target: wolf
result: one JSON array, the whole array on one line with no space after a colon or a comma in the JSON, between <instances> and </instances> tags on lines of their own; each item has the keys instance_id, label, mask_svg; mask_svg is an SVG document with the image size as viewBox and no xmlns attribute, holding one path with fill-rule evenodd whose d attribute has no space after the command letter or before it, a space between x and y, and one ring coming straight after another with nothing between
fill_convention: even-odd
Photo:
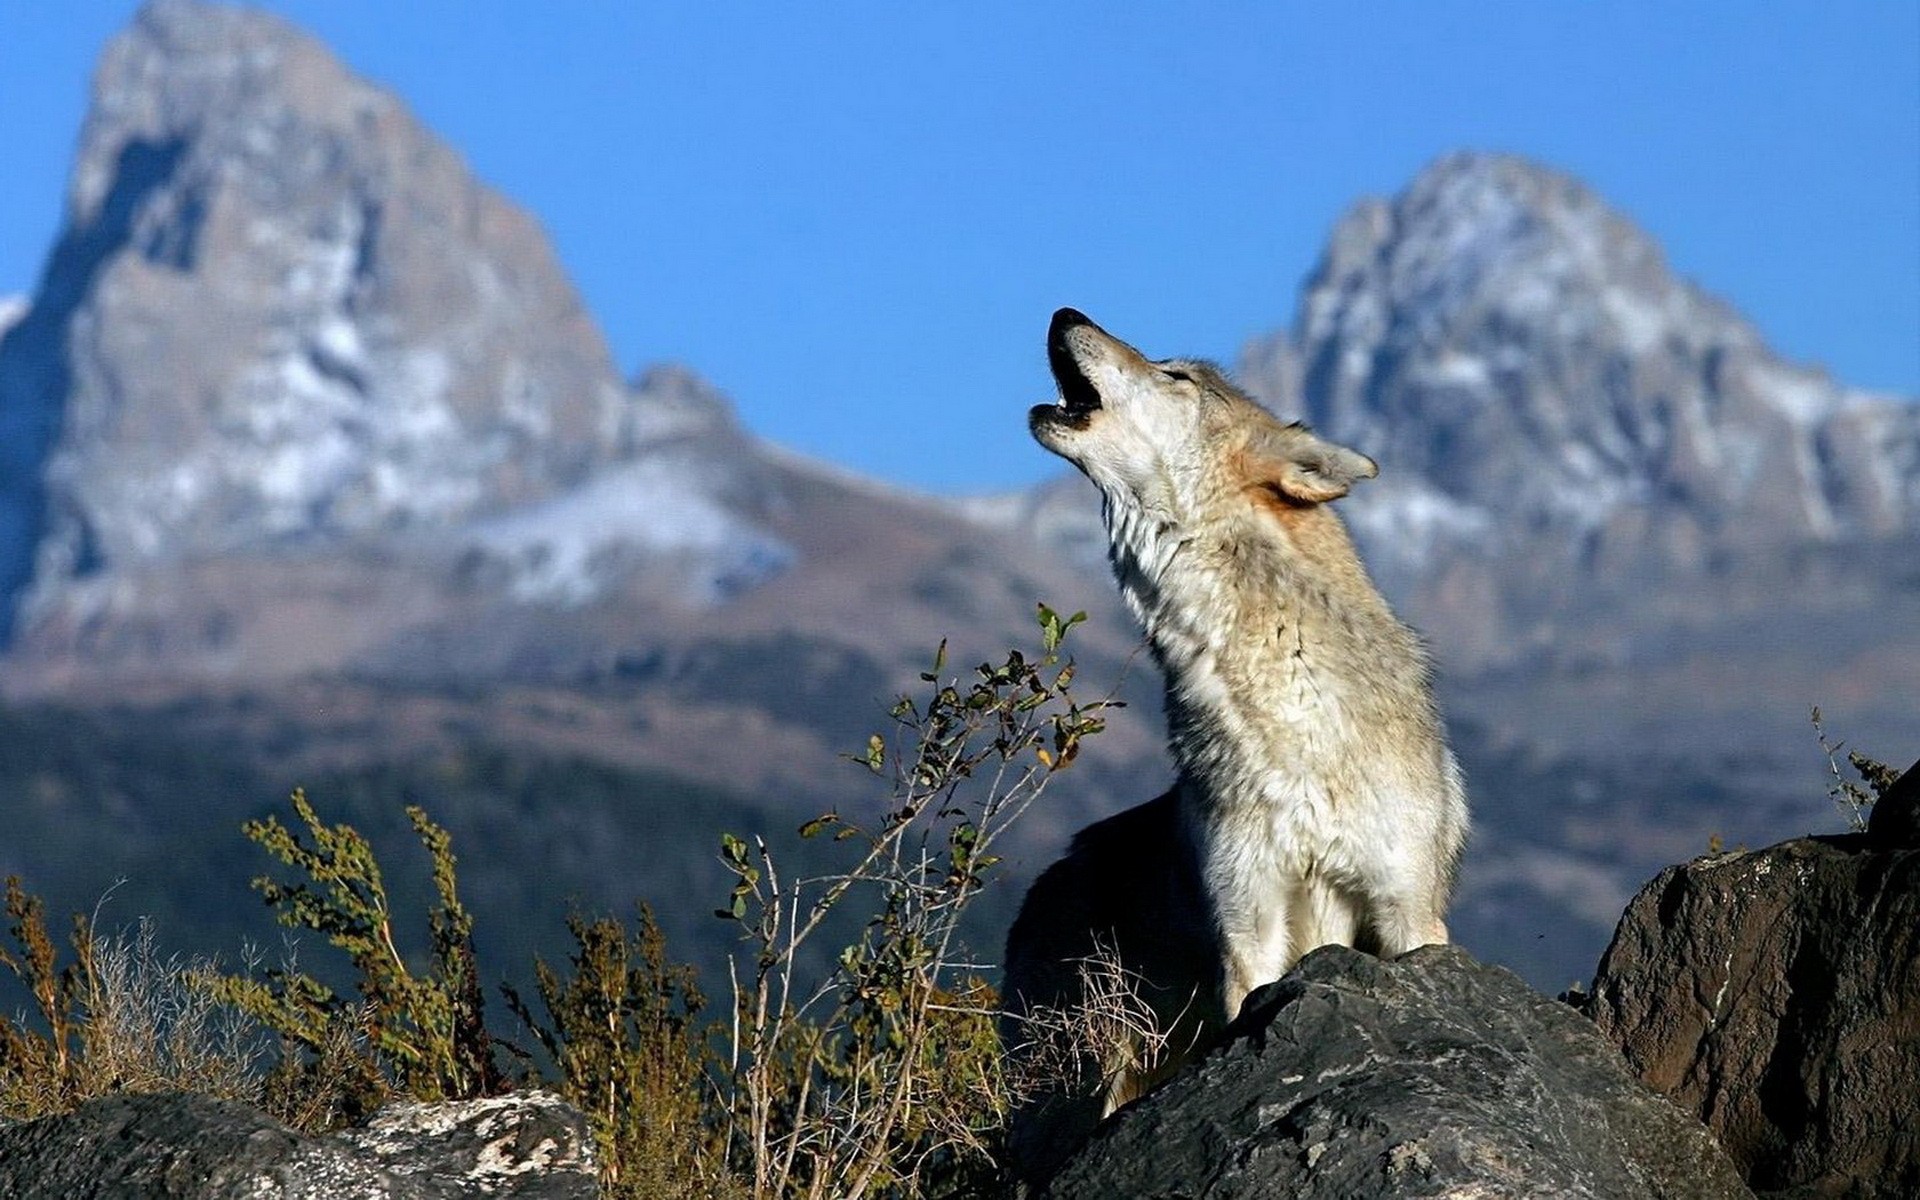
<instances>
[{"instance_id":1,"label":"wolf","mask_svg":"<svg viewBox=\"0 0 1920 1200\"><path fill-rule=\"evenodd\" d=\"M1103 953L1117 959L1167 1039L1154 1062L1143 1044L1109 1047L1093 1075L1038 1092L1014 1117L1010 1146L1018 1171L1042 1179L1099 1120L1215 1040L1248 995L1314 947L1335 942L1390 956L1449 939L1444 915L1469 827L1462 776L1444 735L1425 647L1376 591L1332 502L1378 470L1373 460L1269 414L1204 361L1149 359L1071 308L1052 318L1046 349L1060 398L1030 410L1031 435L1087 475L1101 493L1113 574L1162 671L1176 785L1164 795L1085 829L1031 888L1008 935L1002 1037L1018 1057L1043 1013L1053 1020L1089 1002L1085 961Z\"/></svg>"}]
</instances>

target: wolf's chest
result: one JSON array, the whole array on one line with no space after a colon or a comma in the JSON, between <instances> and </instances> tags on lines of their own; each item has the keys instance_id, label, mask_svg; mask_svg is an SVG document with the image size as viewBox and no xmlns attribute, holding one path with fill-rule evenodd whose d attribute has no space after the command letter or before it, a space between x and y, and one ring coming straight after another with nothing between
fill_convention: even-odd
<instances>
[{"instance_id":1,"label":"wolf's chest","mask_svg":"<svg viewBox=\"0 0 1920 1200\"><path fill-rule=\"evenodd\" d=\"M1291 875L1339 869L1353 854L1353 826L1366 824L1370 793L1369 748L1356 743L1341 692L1327 680L1316 680L1308 670L1279 668L1263 672L1258 687L1228 671L1196 671L1183 688L1170 696L1175 728L1175 752L1210 832L1205 841L1244 848L1236 852L1262 859L1245 865Z\"/></svg>"},{"instance_id":2,"label":"wolf's chest","mask_svg":"<svg viewBox=\"0 0 1920 1200\"><path fill-rule=\"evenodd\" d=\"M1311 873L1341 872L1352 855L1353 826L1361 823L1358 799L1342 781L1310 770L1280 766L1234 779L1217 777L1209 781L1206 814L1210 842L1216 847L1234 847L1236 854L1260 861L1246 864L1295 878Z\"/></svg>"},{"instance_id":3,"label":"wolf's chest","mask_svg":"<svg viewBox=\"0 0 1920 1200\"><path fill-rule=\"evenodd\" d=\"M1202 646L1180 661L1169 661L1168 708L1175 753L1184 772L1218 780L1220 787L1239 794L1261 793L1273 805L1311 802L1327 778L1353 762L1355 750L1347 685L1335 674L1317 669L1311 655L1279 644L1279 639L1255 653L1229 653Z\"/></svg>"}]
</instances>

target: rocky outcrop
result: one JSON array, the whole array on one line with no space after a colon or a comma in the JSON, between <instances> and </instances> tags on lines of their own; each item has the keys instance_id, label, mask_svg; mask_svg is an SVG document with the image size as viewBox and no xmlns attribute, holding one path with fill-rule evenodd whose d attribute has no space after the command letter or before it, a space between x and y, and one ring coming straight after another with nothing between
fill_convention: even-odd
<instances>
[{"instance_id":1,"label":"rocky outcrop","mask_svg":"<svg viewBox=\"0 0 1920 1200\"><path fill-rule=\"evenodd\" d=\"M1912 770L1880 801L1869 833L1797 840L1753 852L1718 855L1668 869L1633 900L1599 969L1588 1004L1599 1027L1618 1044L1641 1079L1705 1121L1758 1193L1797 1196L1900 1197L1920 1195L1920 1123L1913 1100L1920 1092L1920 839L1911 816L1920 774Z\"/></svg>"},{"instance_id":2,"label":"rocky outcrop","mask_svg":"<svg viewBox=\"0 0 1920 1200\"><path fill-rule=\"evenodd\" d=\"M1227 1045L1107 1122L1052 1181L1054 1197L1324 1197L1330 1200L1425 1195L1648 1197L1740 1197L1749 1193L1704 1129L1637 1081L1591 1024L1501 969L1481 965L1457 947L1427 947L1389 963L1341 946L1310 953L1290 975L1251 998Z\"/></svg>"},{"instance_id":3,"label":"rocky outcrop","mask_svg":"<svg viewBox=\"0 0 1920 1200\"><path fill-rule=\"evenodd\" d=\"M1920 847L1920 762L1916 762L1889 786L1869 810L1866 832L1870 843L1883 848Z\"/></svg>"},{"instance_id":4,"label":"rocky outcrop","mask_svg":"<svg viewBox=\"0 0 1920 1200\"><path fill-rule=\"evenodd\" d=\"M538 1200L590 1200L598 1195L591 1137L584 1114L553 1095L538 1091L456 1103L401 1103L383 1108L363 1125L337 1134L333 1139L379 1163L397 1182L395 1196L450 1197L484 1194Z\"/></svg>"},{"instance_id":5,"label":"rocky outcrop","mask_svg":"<svg viewBox=\"0 0 1920 1200\"><path fill-rule=\"evenodd\" d=\"M592 1200L599 1190L584 1116L549 1094L532 1092L487 1100L441 1104L404 1104L381 1110L366 1126L328 1137L303 1136L245 1105L193 1095L121 1095L93 1101L68 1114L0 1129L0 1196L59 1196L72 1200L139 1195L197 1200L330 1200L343 1196L375 1200L428 1200L477 1195L529 1200Z\"/></svg>"}]
</instances>

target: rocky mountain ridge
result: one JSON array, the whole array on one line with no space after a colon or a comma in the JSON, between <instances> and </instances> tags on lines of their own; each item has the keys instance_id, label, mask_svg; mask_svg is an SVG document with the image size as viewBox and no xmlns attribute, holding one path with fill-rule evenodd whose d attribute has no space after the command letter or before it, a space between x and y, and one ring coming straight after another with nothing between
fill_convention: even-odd
<instances>
[{"instance_id":1,"label":"rocky mountain ridge","mask_svg":"<svg viewBox=\"0 0 1920 1200\"><path fill-rule=\"evenodd\" d=\"M1242 373L1262 397L1392 465L1379 486L1356 496L1348 511L1378 570L1416 591L1444 573L1443 559L1465 553L1481 559L1546 558L1546 570L1524 581L1554 601L1611 575L1661 576L1672 586L1743 558L1783 556L1796 545L1868 544L1920 531L1920 405L1845 388L1818 371L1783 362L1739 314L1671 272L1654 241L1577 180L1513 156L1462 153L1436 161L1392 201L1362 200L1340 221L1303 293L1294 329L1249 347ZM1579 581L1555 594L1545 574Z\"/></svg>"}]
</instances>

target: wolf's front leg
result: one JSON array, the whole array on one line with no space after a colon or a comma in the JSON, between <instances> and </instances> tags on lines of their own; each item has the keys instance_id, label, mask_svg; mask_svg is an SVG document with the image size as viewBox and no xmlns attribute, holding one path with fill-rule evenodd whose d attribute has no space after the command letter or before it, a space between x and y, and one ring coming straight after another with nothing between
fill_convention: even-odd
<instances>
[{"instance_id":1,"label":"wolf's front leg","mask_svg":"<svg viewBox=\"0 0 1920 1200\"><path fill-rule=\"evenodd\" d=\"M1225 916L1222 941L1225 951L1221 992L1223 1020L1229 1022L1236 1018L1247 995L1258 987L1278 979L1290 964L1291 947L1287 905L1280 897L1272 897L1259 904Z\"/></svg>"},{"instance_id":2,"label":"wolf's front leg","mask_svg":"<svg viewBox=\"0 0 1920 1200\"><path fill-rule=\"evenodd\" d=\"M1402 830L1398 841L1384 845L1370 860L1359 863L1353 889L1361 909L1361 924L1373 935L1377 952L1384 958L1392 958L1428 944L1444 944L1450 940L1444 918L1451 888L1448 873L1449 856L1435 851L1415 830Z\"/></svg>"},{"instance_id":3,"label":"wolf's front leg","mask_svg":"<svg viewBox=\"0 0 1920 1200\"><path fill-rule=\"evenodd\" d=\"M1443 918L1443 898L1429 895L1390 895L1375 898L1370 922L1379 941L1379 952L1382 958L1393 958L1425 945L1449 943L1449 933Z\"/></svg>"}]
</instances>

